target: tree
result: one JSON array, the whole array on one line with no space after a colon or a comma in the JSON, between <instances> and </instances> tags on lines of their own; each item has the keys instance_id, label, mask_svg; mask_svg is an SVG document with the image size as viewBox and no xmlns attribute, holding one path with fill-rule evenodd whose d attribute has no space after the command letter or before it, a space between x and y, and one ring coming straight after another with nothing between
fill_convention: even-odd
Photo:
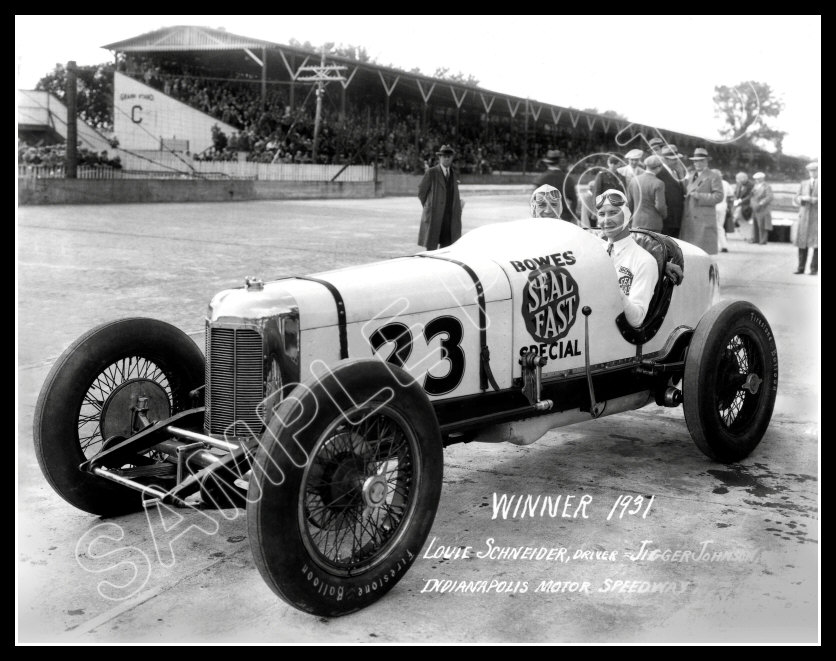
<instances>
[{"instance_id":1,"label":"tree","mask_svg":"<svg viewBox=\"0 0 836 661\"><path fill-rule=\"evenodd\" d=\"M368 54L366 47L332 42L327 42L317 48L308 41L300 42L294 38L289 39L289 45L304 50L310 51L316 53L320 53L324 50L327 55L334 55L364 63L374 63L377 61Z\"/></svg>"},{"instance_id":2,"label":"tree","mask_svg":"<svg viewBox=\"0 0 836 661\"><path fill-rule=\"evenodd\" d=\"M445 67L438 67L432 75L433 77L451 81L472 87L478 87L480 81L471 74L466 74L459 72L451 75L449 68Z\"/></svg>"},{"instance_id":3,"label":"tree","mask_svg":"<svg viewBox=\"0 0 836 661\"><path fill-rule=\"evenodd\" d=\"M725 125L720 130L720 134L729 141L734 141L754 146L761 146L765 143L772 144L777 152L781 154L783 138L787 133L769 126L766 122L766 118L776 118L783 110L785 106L768 84L755 81L745 81L733 87L723 86L716 86L713 100L715 104L715 116L723 119Z\"/></svg>"},{"instance_id":4,"label":"tree","mask_svg":"<svg viewBox=\"0 0 836 661\"><path fill-rule=\"evenodd\" d=\"M102 64L77 67L77 116L94 128L106 130L113 130L113 83L114 63L103 63ZM64 102L66 95L67 70L62 64L56 64L55 70L40 79L36 85L35 90L50 92Z\"/></svg>"},{"instance_id":5,"label":"tree","mask_svg":"<svg viewBox=\"0 0 836 661\"><path fill-rule=\"evenodd\" d=\"M298 48L302 50L306 50L316 52L318 49L312 45L308 40L303 43L292 37L289 41L289 45L293 47Z\"/></svg>"},{"instance_id":6,"label":"tree","mask_svg":"<svg viewBox=\"0 0 836 661\"><path fill-rule=\"evenodd\" d=\"M331 54L364 63L375 63L368 53L365 47L352 45L336 44L332 42L327 42L322 46L325 50L326 54Z\"/></svg>"},{"instance_id":7,"label":"tree","mask_svg":"<svg viewBox=\"0 0 836 661\"><path fill-rule=\"evenodd\" d=\"M627 117L617 112L612 110L608 110L601 112L596 108L586 108L581 111L594 114L598 114L603 116L625 121L629 121Z\"/></svg>"}]
</instances>

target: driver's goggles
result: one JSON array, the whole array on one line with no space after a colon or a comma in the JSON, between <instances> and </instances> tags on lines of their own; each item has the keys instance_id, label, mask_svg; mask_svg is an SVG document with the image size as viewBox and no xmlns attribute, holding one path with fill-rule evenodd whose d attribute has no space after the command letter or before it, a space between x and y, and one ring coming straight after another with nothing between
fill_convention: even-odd
<instances>
[{"instance_id":1,"label":"driver's goggles","mask_svg":"<svg viewBox=\"0 0 836 661\"><path fill-rule=\"evenodd\" d=\"M607 203L613 206L624 206L627 202L626 197L620 192L615 191L613 192L606 192L599 195L595 198L595 203L596 209L599 209Z\"/></svg>"}]
</instances>

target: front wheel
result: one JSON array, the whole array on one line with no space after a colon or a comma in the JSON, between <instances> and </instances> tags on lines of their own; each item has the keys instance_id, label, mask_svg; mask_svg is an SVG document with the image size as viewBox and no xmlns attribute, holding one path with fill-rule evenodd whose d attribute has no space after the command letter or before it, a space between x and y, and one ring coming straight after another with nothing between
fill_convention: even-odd
<instances>
[{"instance_id":1,"label":"front wheel","mask_svg":"<svg viewBox=\"0 0 836 661\"><path fill-rule=\"evenodd\" d=\"M688 428L696 444L708 457L723 462L737 461L749 455L763 438L770 421L777 393L778 377L778 361L775 340L769 324L759 309L750 303L741 301L724 301L711 308L698 323L687 353L683 384L684 413Z\"/></svg>"},{"instance_id":2,"label":"front wheel","mask_svg":"<svg viewBox=\"0 0 836 661\"><path fill-rule=\"evenodd\" d=\"M267 426L253 468L247 516L254 560L267 584L283 599L300 610L322 616L336 616L356 611L376 601L399 581L419 553L432 526L440 494L443 461L441 436L433 408L423 390L401 369L374 359L343 362L324 377L301 384L281 403Z\"/></svg>"},{"instance_id":3,"label":"front wheel","mask_svg":"<svg viewBox=\"0 0 836 661\"><path fill-rule=\"evenodd\" d=\"M132 435L132 408L140 397L147 398L149 419L160 420L188 408L191 402L189 392L205 382L204 359L199 347L182 331L162 321L144 318L129 318L103 324L85 333L66 349L56 362L47 377L39 395L34 416L34 440L37 458L44 476L58 494L78 508L97 515L112 515L141 508L139 492L79 470L79 465L115 443ZM131 461L135 473L142 475L139 481L161 479L172 473L173 465L157 461L154 456L140 455Z\"/></svg>"}]
</instances>

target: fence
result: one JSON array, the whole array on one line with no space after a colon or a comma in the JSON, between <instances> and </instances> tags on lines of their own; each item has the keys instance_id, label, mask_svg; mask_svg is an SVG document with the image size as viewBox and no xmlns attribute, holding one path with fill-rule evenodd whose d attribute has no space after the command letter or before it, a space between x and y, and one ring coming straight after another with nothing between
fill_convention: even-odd
<instances>
[{"instance_id":1,"label":"fence","mask_svg":"<svg viewBox=\"0 0 836 661\"><path fill-rule=\"evenodd\" d=\"M76 179L89 180L142 179L220 179L224 180L232 178L223 172L206 172L192 175L188 173L171 170L130 170L115 168L108 166L78 166ZM18 165L18 178L43 179L66 179L65 165Z\"/></svg>"},{"instance_id":2,"label":"fence","mask_svg":"<svg viewBox=\"0 0 836 661\"><path fill-rule=\"evenodd\" d=\"M107 166L78 166L77 179L234 179L264 181L326 182L331 181L358 183L373 182L375 178L374 165L351 166L308 164L275 164L250 162L204 161L184 160L176 166L165 166L162 170L159 163L147 162L147 167L138 167L135 159L131 169L118 169ZM18 164L18 178L65 178L65 165L34 165Z\"/></svg>"}]
</instances>

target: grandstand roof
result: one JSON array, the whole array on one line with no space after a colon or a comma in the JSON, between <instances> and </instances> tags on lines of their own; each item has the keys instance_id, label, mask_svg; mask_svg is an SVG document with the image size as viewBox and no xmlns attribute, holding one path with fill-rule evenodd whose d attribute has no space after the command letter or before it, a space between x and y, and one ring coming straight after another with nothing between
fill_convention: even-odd
<instances>
[{"instance_id":1,"label":"grandstand roof","mask_svg":"<svg viewBox=\"0 0 836 661\"><path fill-rule=\"evenodd\" d=\"M266 48L280 46L274 43L233 34L221 29L195 26L172 26L143 34L129 39L103 46L105 49L122 52L174 51L219 50L239 50L247 48Z\"/></svg>"}]
</instances>

